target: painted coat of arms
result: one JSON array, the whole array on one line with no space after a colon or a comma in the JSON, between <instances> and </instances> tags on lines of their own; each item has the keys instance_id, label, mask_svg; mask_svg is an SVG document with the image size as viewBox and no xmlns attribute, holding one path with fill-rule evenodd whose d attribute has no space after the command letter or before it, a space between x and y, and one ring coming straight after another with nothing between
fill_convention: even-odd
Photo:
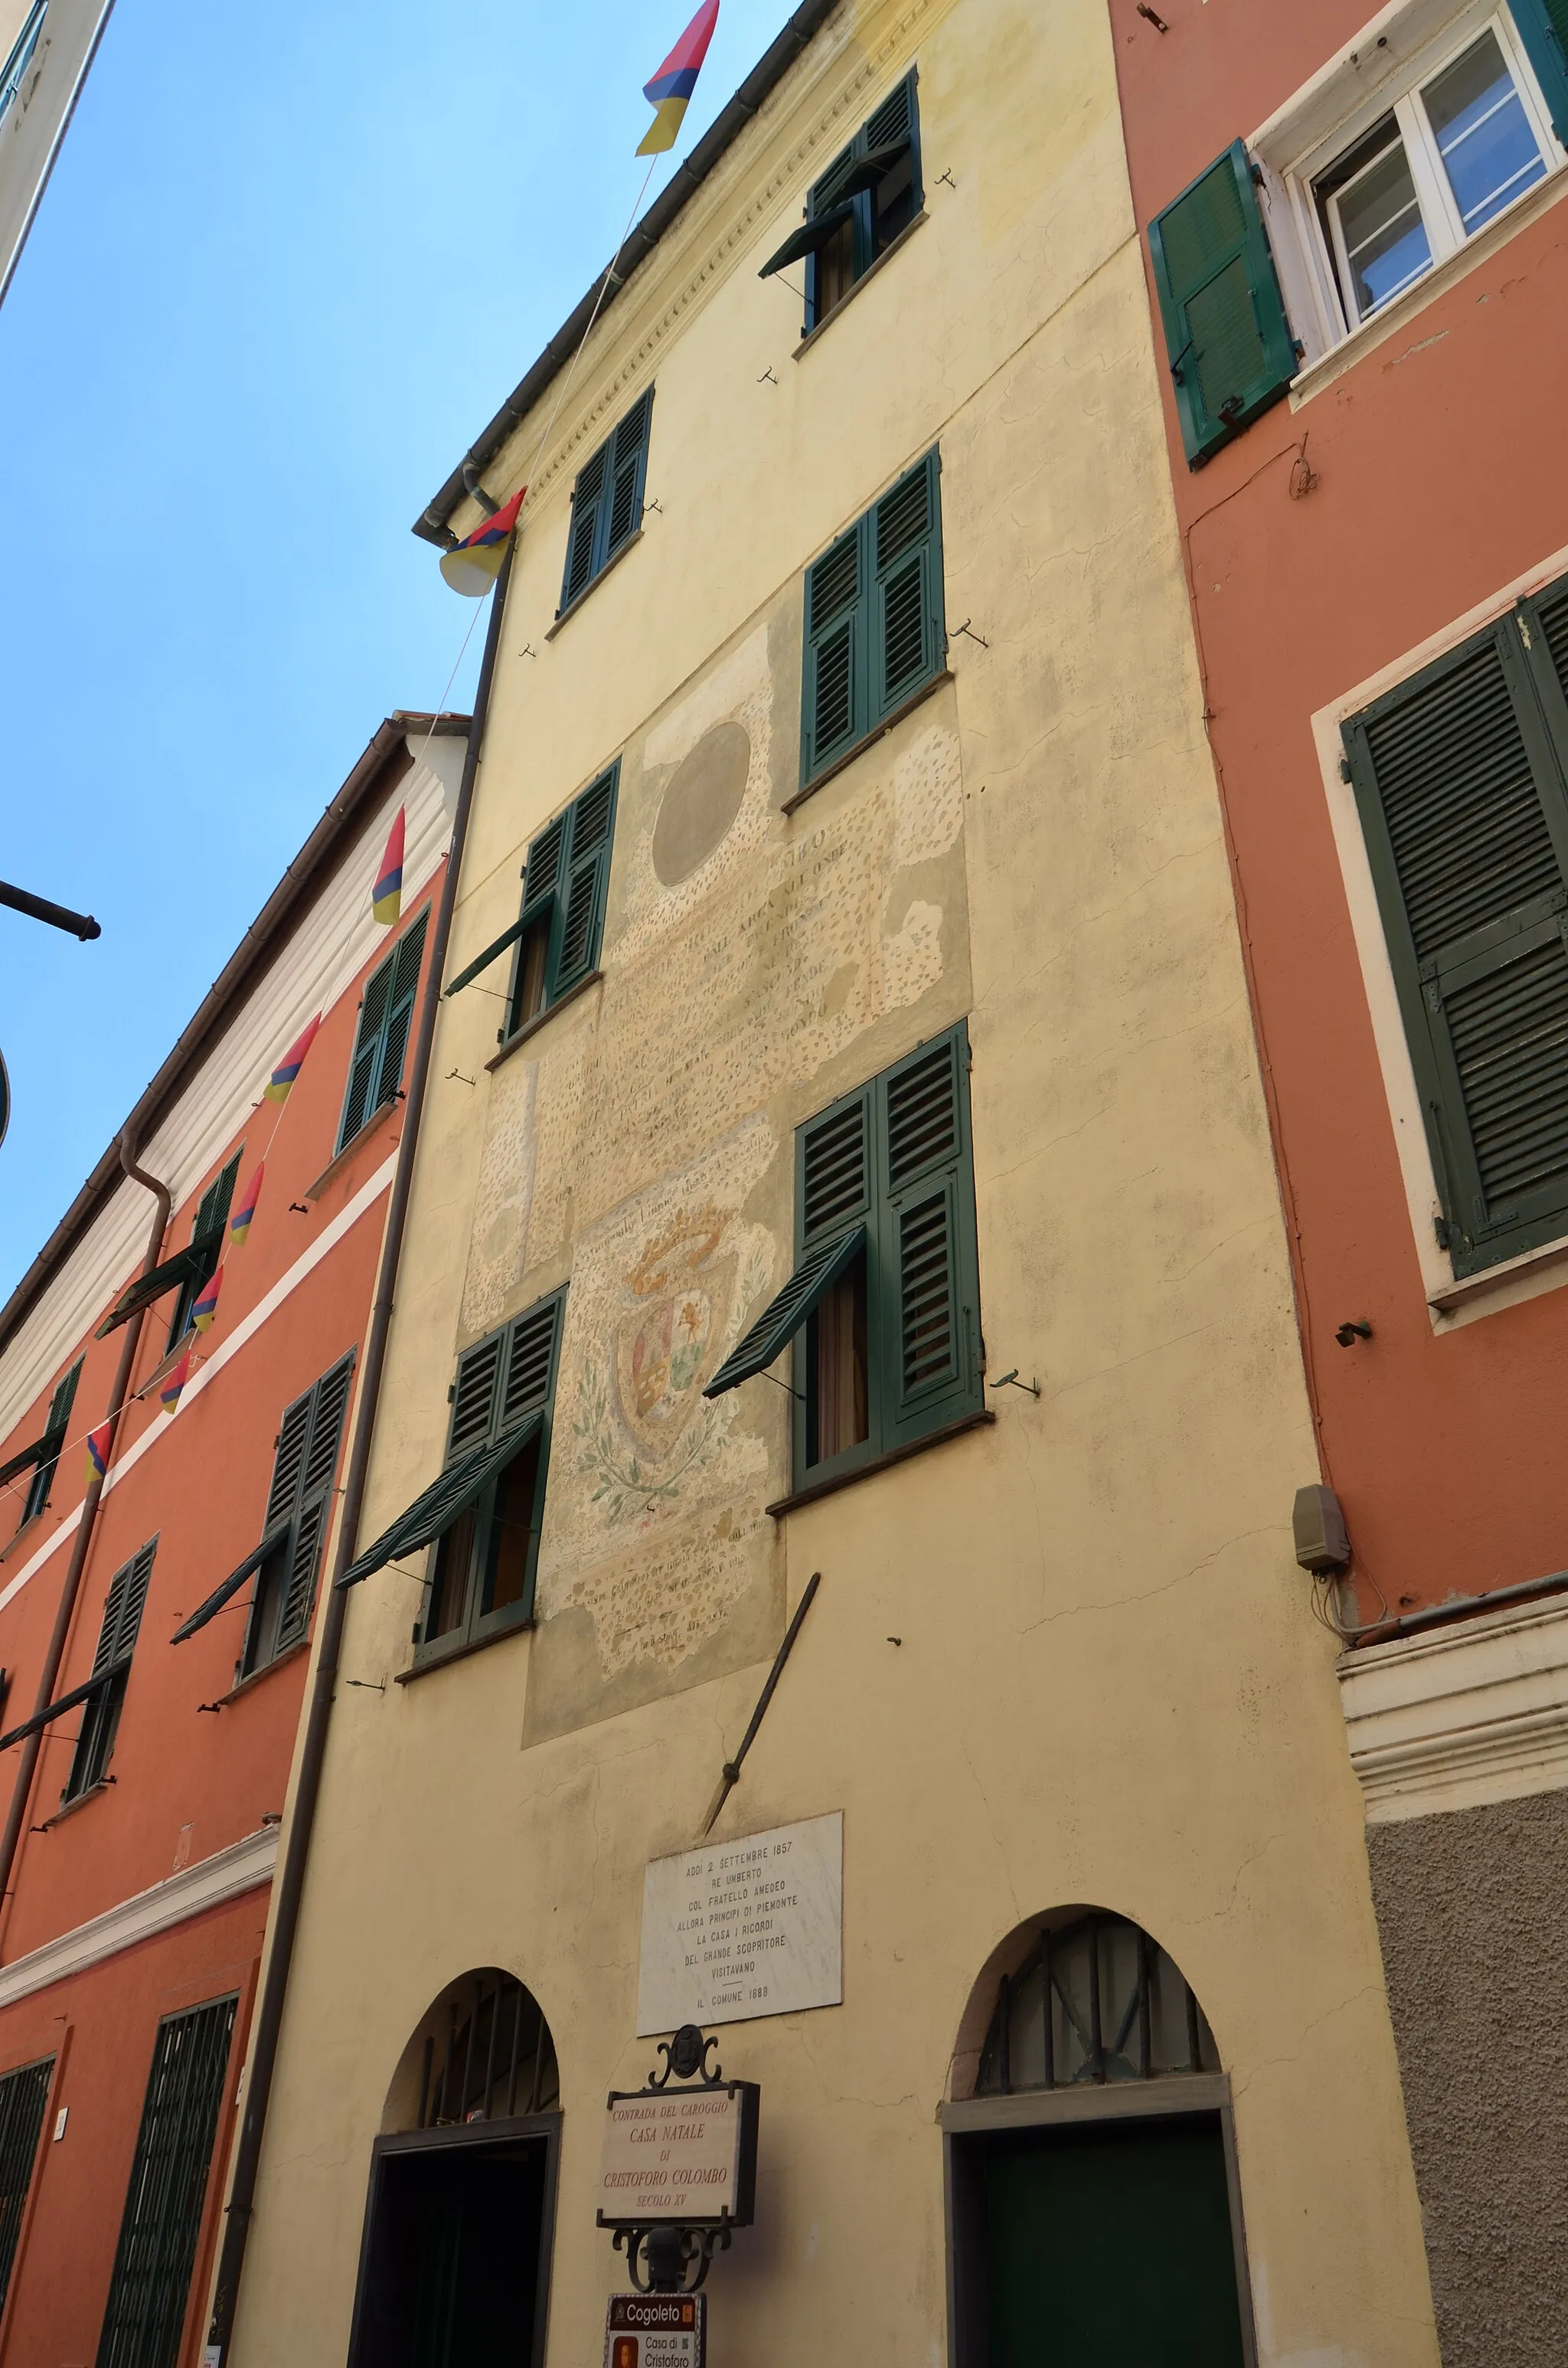
<instances>
[{"instance_id":1,"label":"painted coat of arms","mask_svg":"<svg viewBox=\"0 0 1568 2368\"><path fill-rule=\"evenodd\" d=\"M579 1468L595 1482L592 1497L613 1520L629 1515L647 1520L678 1498L716 1452L720 1414L699 1395L725 1352L739 1287L744 1305L755 1286L749 1273L742 1286L737 1252L725 1242L730 1222L710 1202L696 1210L684 1209L650 1242L622 1281L622 1309L615 1325L607 1372L591 1359L583 1366L575 1431L581 1443Z\"/></svg>"}]
</instances>

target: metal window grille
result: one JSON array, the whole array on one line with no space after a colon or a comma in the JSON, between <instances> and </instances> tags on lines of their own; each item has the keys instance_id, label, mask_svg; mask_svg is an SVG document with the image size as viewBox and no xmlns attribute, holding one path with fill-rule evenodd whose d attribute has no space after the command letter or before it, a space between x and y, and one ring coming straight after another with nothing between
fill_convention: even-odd
<instances>
[{"instance_id":1,"label":"metal window grille","mask_svg":"<svg viewBox=\"0 0 1568 2368\"><path fill-rule=\"evenodd\" d=\"M4 2306L15 2261L54 2067L52 2057L18 2068L0 2078L0 2307Z\"/></svg>"},{"instance_id":2,"label":"metal window grille","mask_svg":"<svg viewBox=\"0 0 1568 2368\"><path fill-rule=\"evenodd\" d=\"M990 2095L1171 2078L1219 2070L1218 2051L1199 2004L1174 1961L1140 1927L1112 1915L1091 1914L1053 1930L1042 1930L1033 1949L1015 1975L1004 1975L982 2054L976 2094Z\"/></svg>"},{"instance_id":3,"label":"metal window grille","mask_svg":"<svg viewBox=\"0 0 1568 2368\"><path fill-rule=\"evenodd\" d=\"M233 1996L161 2022L127 2195L96 2368L175 2368L186 2312L237 2003Z\"/></svg>"},{"instance_id":4,"label":"metal window grille","mask_svg":"<svg viewBox=\"0 0 1568 2368\"><path fill-rule=\"evenodd\" d=\"M469 1975L447 2006L446 2031L426 2037L417 2126L421 2129L511 2118L555 2109L559 2103L559 2078L553 2041L540 2008L525 1986L504 1973L484 1971Z\"/></svg>"}]
</instances>

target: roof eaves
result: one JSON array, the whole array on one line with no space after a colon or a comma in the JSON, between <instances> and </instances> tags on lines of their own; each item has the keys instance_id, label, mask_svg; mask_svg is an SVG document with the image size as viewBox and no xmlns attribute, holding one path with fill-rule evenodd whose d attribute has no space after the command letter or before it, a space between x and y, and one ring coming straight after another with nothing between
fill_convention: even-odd
<instances>
[{"instance_id":1,"label":"roof eaves","mask_svg":"<svg viewBox=\"0 0 1568 2368\"><path fill-rule=\"evenodd\" d=\"M453 541L450 516L467 496L464 470L483 472L580 346L604 291L601 318L642 262L646 259L841 0L807 0L792 13L785 27L618 251L607 271L598 276L413 527L412 532L443 549Z\"/></svg>"},{"instance_id":2,"label":"roof eaves","mask_svg":"<svg viewBox=\"0 0 1568 2368\"><path fill-rule=\"evenodd\" d=\"M408 742L416 735L459 735L470 728L467 715L397 712L383 722L283 876L56 1227L0 1310L0 1354L4 1351L46 1286L71 1255L124 1179L118 1149L121 1136L128 1138L133 1153L145 1141L228 1022L233 1010L264 969L278 942L298 921L324 886L333 860L363 815L363 810L383 788L388 768L400 750L405 755L404 771L415 762Z\"/></svg>"}]
</instances>

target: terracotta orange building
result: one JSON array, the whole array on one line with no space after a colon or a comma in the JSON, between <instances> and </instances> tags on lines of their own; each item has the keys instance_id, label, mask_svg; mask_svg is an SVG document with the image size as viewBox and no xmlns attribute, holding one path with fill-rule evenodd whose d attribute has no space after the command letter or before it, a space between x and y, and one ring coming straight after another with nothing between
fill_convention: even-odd
<instances>
[{"instance_id":1,"label":"terracotta orange building","mask_svg":"<svg viewBox=\"0 0 1568 2368\"><path fill-rule=\"evenodd\" d=\"M5 1671L0 1793L11 1814L0 1841L0 2360L182 2368L196 2357L324 1548L333 1518L401 1122L400 1080L466 741L464 718L397 715L384 723L0 1316L0 1660ZM369 889L398 807L407 815L402 916L388 928L371 916ZM268 1077L318 1012L321 1025L284 1101L266 1098Z\"/></svg>"},{"instance_id":2,"label":"terracotta orange building","mask_svg":"<svg viewBox=\"0 0 1568 2368\"><path fill-rule=\"evenodd\" d=\"M1328 1489L1300 1504L1299 1552L1346 1646L1341 1670L1350 1748L1359 1776L1445 2361L1519 2363L1568 2357L1568 2295L1543 2199L1558 2184L1567 2114L1558 2038L1568 2000L1560 1933L1568 1880L1568 1519L1562 1440L1568 1282L1568 478L1561 461L1568 315L1568 0L1400 0L1369 17L1365 1L1111 0L1109 16L1165 401L1176 513L1292 1248L1303 1349Z\"/></svg>"}]
</instances>

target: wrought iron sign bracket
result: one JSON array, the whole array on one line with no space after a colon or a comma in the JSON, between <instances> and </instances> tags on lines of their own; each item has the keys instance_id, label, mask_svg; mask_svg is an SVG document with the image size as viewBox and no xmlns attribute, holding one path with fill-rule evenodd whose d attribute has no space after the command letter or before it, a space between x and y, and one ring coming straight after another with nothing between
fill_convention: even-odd
<instances>
[{"instance_id":1,"label":"wrought iron sign bracket","mask_svg":"<svg viewBox=\"0 0 1568 2368\"><path fill-rule=\"evenodd\" d=\"M728 2202L713 2218L653 2221L642 2217L621 2221L598 2211L597 2226L610 2229L615 2250L625 2251L631 2285L642 2294L695 2294L703 2285L715 2253L730 2249L733 2228L751 2225L754 2205L757 2118L759 2091L754 2083L726 2079L719 2063L710 2061L720 2042L696 2025L685 2025L657 2049L664 2066L651 2070L643 2090L610 2093L611 2112L618 2104L720 2092L737 2101L740 2117L732 2204Z\"/></svg>"}]
</instances>

